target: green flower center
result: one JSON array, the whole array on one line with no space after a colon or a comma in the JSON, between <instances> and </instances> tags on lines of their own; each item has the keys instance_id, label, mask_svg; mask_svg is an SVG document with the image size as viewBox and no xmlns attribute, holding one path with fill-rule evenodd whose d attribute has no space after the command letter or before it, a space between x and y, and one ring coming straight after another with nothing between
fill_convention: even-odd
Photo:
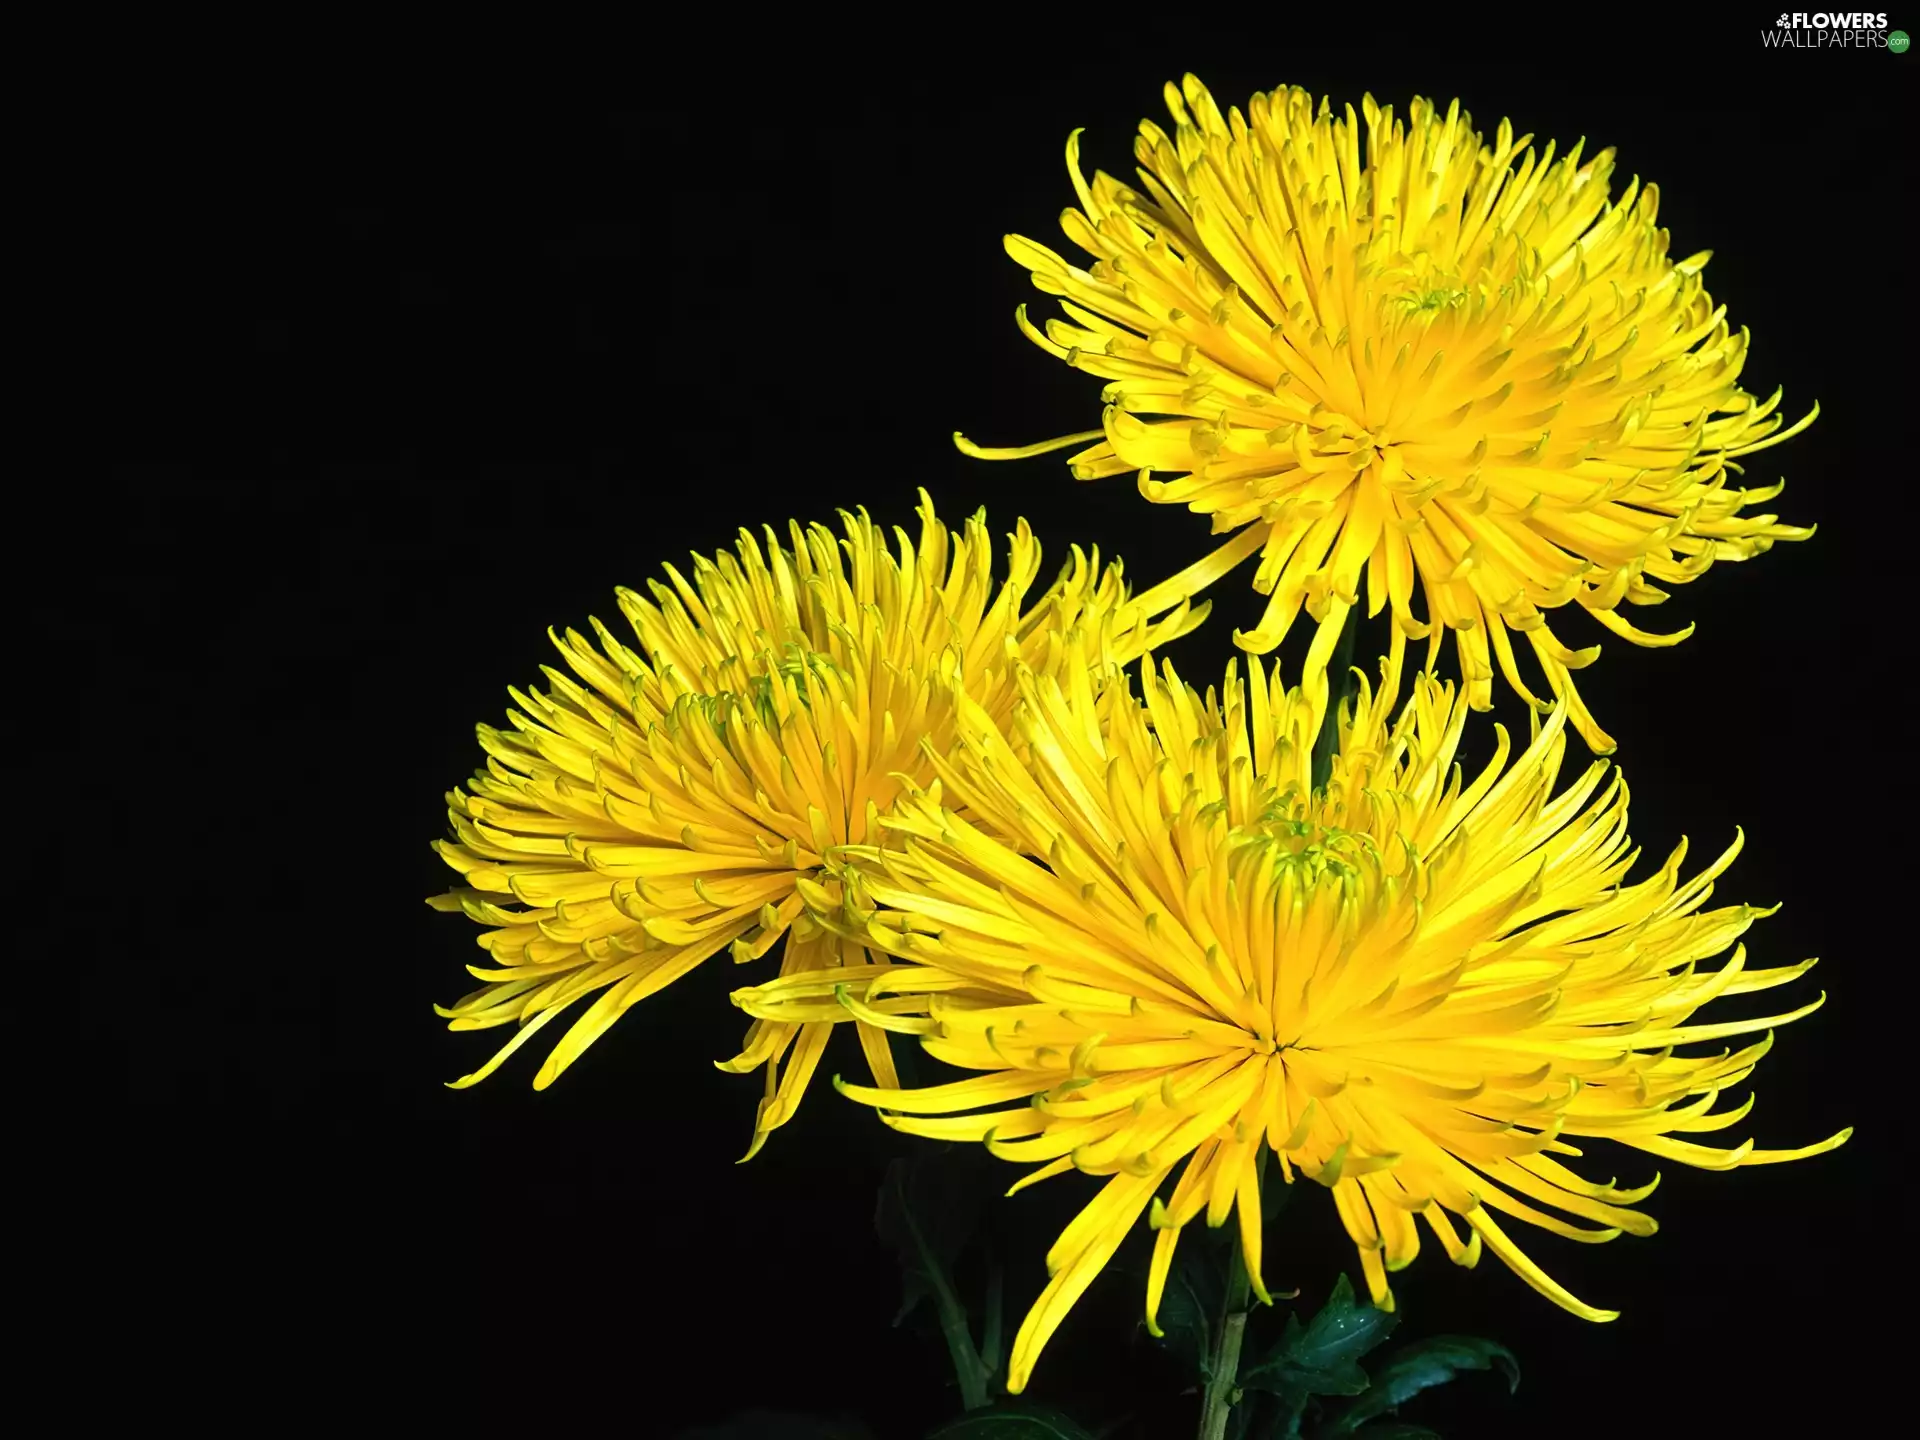
<instances>
[{"instance_id":1,"label":"green flower center","mask_svg":"<svg viewBox=\"0 0 1920 1440\"><path fill-rule=\"evenodd\" d=\"M1326 875L1345 876L1355 873L1355 853L1366 844L1365 836L1302 818L1269 816L1251 824L1238 827L1229 834L1228 849L1236 870L1242 864L1263 862L1294 869L1302 878L1312 882Z\"/></svg>"}]
</instances>

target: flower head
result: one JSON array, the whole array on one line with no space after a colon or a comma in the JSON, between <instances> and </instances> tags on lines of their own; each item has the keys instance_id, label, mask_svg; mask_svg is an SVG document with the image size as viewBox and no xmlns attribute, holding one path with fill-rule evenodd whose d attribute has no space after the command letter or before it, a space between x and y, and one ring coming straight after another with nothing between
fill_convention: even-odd
<instances>
[{"instance_id":1,"label":"flower head","mask_svg":"<svg viewBox=\"0 0 1920 1440\"><path fill-rule=\"evenodd\" d=\"M1619 607L1660 603L1670 585L1813 532L1742 512L1781 488L1739 489L1737 459L1797 434L1818 411L1783 431L1778 392L1762 403L1739 387L1748 335L1731 331L1701 281L1708 252L1669 260L1656 187L1633 181L1612 199L1613 152L1536 153L1505 119L1489 144L1460 110L1414 99L1404 120L1368 97L1339 117L1297 87L1259 96L1225 115L1192 76L1165 91L1175 133L1144 121L1136 147L1142 189L1079 170L1077 131L1066 149L1079 206L1062 216L1065 234L1094 259L1086 270L1017 235L1006 246L1068 317L1021 329L1047 352L1107 381L1103 429L1020 450L963 450L1003 459L1095 439L1070 462L1082 480L1137 470L1146 499L1184 505L1235 536L1189 573L1197 587L1259 552L1254 589L1270 596L1262 621L1235 641L1256 654L1278 647L1303 608L1319 625L1301 680L1310 698L1324 698L1326 664L1365 574L1367 614L1386 608L1406 636L1429 639L1429 669L1450 629L1470 705L1487 709L1496 664L1516 693L1544 711L1521 676L1509 631L1524 635L1551 689L1596 752L1614 747L1583 706L1570 672L1593 661L1599 647L1568 648L1544 612L1576 602L1609 631L1642 646L1675 644L1692 631L1652 635L1624 620ZM1415 582L1425 594L1425 619L1413 614Z\"/></svg>"},{"instance_id":2,"label":"flower head","mask_svg":"<svg viewBox=\"0 0 1920 1440\"><path fill-rule=\"evenodd\" d=\"M1054 674L1066 655L1104 672L1200 622L1205 610L1169 604L1162 591L1128 599L1119 568L1077 550L1053 587L1029 604L1041 551L1024 521L1011 539L1008 576L995 588L984 515L950 535L922 491L918 544L898 530L898 554L866 514L843 515L844 538L819 525L758 541L743 529L734 553L695 559L691 584L670 566L647 598L623 589L617 598L641 646L633 651L596 620L597 647L575 631L552 637L573 675L548 667L549 692L512 690L511 729L478 728L488 767L448 799L454 838L435 846L465 885L429 903L476 919L492 965L468 967L487 984L441 1014L458 1030L517 1025L512 1041L457 1086L476 1084L571 1005L595 996L547 1057L533 1083L545 1088L630 1007L723 950L754 961L784 939L785 971L829 972L856 1000L888 963L809 921L794 887L833 846L877 838L873 817L892 803L903 777L931 778L922 748L949 744L958 697L1000 716L1012 705L1016 663ZM729 1070L767 1069L754 1146L792 1114L836 1021L851 1018L829 989L825 1005L779 1007L755 1022ZM883 1028L856 1022L875 1079L895 1083Z\"/></svg>"},{"instance_id":3,"label":"flower head","mask_svg":"<svg viewBox=\"0 0 1920 1440\"><path fill-rule=\"evenodd\" d=\"M1738 1050L1683 1057L1675 1048L1768 1030L1819 1006L1748 1020L1696 1021L1709 1001L1788 983L1813 963L1750 970L1743 947L1709 971L1762 910L1703 907L1740 843L1683 883L1684 842L1650 878L1628 885L1627 786L1600 761L1557 792L1567 710L1558 705L1517 757L1501 729L1494 759L1468 785L1453 764L1468 709L1454 688L1423 674L1396 719L1397 667L1343 710L1329 781L1311 788L1309 706L1255 666L1251 684L1230 673L1218 700L1143 667L1144 705L1118 683L1091 697L1029 672L1009 726L969 706L938 786L906 793L886 822L893 841L846 850L838 928L923 969L897 985L920 993L925 1050L977 1075L917 1091L842 1085L901 1131L952 1140L983 1139L997 1156L1041 1165L1022 1185L1072 1169L1109 1178L1048 1255L1051 1279L1015 1340L1008 1388L1019 1390L1046 1340L1143 1211L1157 1232L1146 1301L1151 1327L1182 1227L1202 1216L1216 1227L1236 1212L1246 1265L1261 1298L1260 1163L1269 1149L1288 1183L1302 1175L1330 1189L1377 1305L1392 1306L1388 1275L1415 1259L1423 1223L1458 1264L1474 1265L1485 1247L1550 1300L1590 1320L1614 1318L1570 1294L1529 1259L1495 1215L1594 1243L1655 1228L1633 1205L1652 1190L1587 1179L1563 1162L1597 1138L1709 1170L1788 1160L1840 1145L1847 1132L1803 1150L1714 1149L1685 1138L1739 1124L1751 1104L1715 1108L1770 1047L1771 1033Z\"/></svg>"}]
</instances>

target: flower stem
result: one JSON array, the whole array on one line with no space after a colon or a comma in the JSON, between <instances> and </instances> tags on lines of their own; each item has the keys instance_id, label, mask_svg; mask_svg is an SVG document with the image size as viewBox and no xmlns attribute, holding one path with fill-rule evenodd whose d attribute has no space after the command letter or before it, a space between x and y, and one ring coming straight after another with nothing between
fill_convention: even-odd
<instances>
[{"instance_id":1,"label":"flower stem","mask_svg":"<svg viewBox=\"0 0 1920 1440\"><path fill-rule=\"evenodd\" d=\"M1225 1294L1204 1396L1199 1440L1224 1440L1229 1414L1242 1395L1236 1380L1250 1307L1251 1283L1243 1247L1236 1245L1231 1249ZM1256 1181L1264 1175L1268 1148L1261 1140L1256 1151Z\"/></svg>"},{"instance_id":2,"label":"flower stem","mask_svg":"<svg viewBox=\"0 0 1920 1440\"><path fill-rule=\"evenodd\" d=\"M958 1297L944 1268L910 1212L903 1204L902 1218L933 1290L941 1328L960 1388L964 1410L970 1411L989 1404L988 1385L992 1367L982 1359L973 1342L965 1307ZM988 1321L991 1340L997 1348L997 1319ZM997 1310L998 1298L995 1294L993 1301Z\"/></svg>"},{"instance_id":3,"label":"flower stem","mask_svg":"<svg viewBox=\"0 0 1920 1440\"><path fill-rule=\"evenodd\" d=\"M932 1280L942 1333L947 1345L961 1393L963 1408L969 1411L984 1407L989 1403L988 1386L990 1368L975 1348L965 1307L956 1295L948 1278L920 1237L916 1225L913 1237L921 1243L928 1262L928 1272Z\"/></svg>"},{"instance_id":4,"label":"flower stem","mask_svg":"<svg viewBox=\"0 0 1920 1440\"><path fill-rule=\"evenodd\" d=\"M1230 1411L1239 1395L1236 1383L1247 1318L1250 1283L1242 1256L1237 1248L1231 1265L1226 1294L1206 1387L1199 1433L1200 1440L1224 1440Z\"/></svg>"},{"instance_id":5,"label":"flower stem","mask_svg":"<svg viewBox=\"0 0 1920 1440\"><path fill-rule=\"evenodd\" d=\"M969 1411L981 1408L988 1404L988 1371L974 1347L965 1310L947 1285L943 1283L938 1286L938 1304L941 1328L947 1344L961 1392L963 1408Z\"/></svg>"}]
</instances>

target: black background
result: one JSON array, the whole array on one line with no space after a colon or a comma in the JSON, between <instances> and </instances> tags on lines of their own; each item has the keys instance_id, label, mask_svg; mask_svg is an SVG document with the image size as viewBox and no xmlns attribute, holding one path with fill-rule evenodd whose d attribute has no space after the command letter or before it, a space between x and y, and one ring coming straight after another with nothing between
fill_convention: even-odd
<instances>
[{"instance_id":1,"label":"black background","mask_svg":"<svg viewBox=\"0 0 1920 1440\"><path fill-rule=\"evenodd\" d=\"M1658 180L1675 256L1713 247L1709 289L1754 336L1746 386L1824 408L1811 432L1755 459L1753 482L1789 481L1776 509L1821 534L1685 587L1648 624L1700 623L1681 648L1640 652L1613 638L1581 682L1634 783L1634 837L1656 858L1685 832L1702 862L1744 825L1749 845L1719 894L1785 906L1747 937L1757 964L1828 957L1796 990L1735 1003L1784 1009L1828 987L1828 1007L1781 1032L1744 1135L1784 1148L1858 1124L1852 1146L1814 1162L1718 1175L1665 1166L1657 1237L1586 1249L1519 1226L1532 1253L1579 1295L1626 1313L1604 1328L1562 1314L1491 1260L1468 1274L1430 1248L1398 1281L1407 1331L1491 1333L1519 1351L1526 1378L1515 1398L1478 1376L1409 1409L1454 1436L1785 1433L1817 1404L1843 1430L1903 1388L1872 1362L1908 1265L1905 1206L1884 1190L1900 1131L1879 1068L1899 1048L1910 941L1903 686L1910 481L1911 54L1760 51L1761 14L1732 31L1500 40L1343 26L1323 42L1167 21L1117 49L1044 49L1020 30L962 60L953 32L863 60L798 39L740 56L747 26L576 84L457 79L454 63L396 76L178 86L101 105L113 157L95 179L114 247L114 316L97 338L118 497L92 517L109 539L116 664L138 684L161 749L126 781L180 879L124 895L122 923L178 962L145 991L121 1104L135 1259L114 1280L114 1307L143 1332L135 1388L155 1405L496 1419L523 1406L549 1426L612 1413L626 1434L664 1435L753 1406L858 1415L881 1437L917 1435L957 1406L937 1338L889 1325L898 1279L871 1228L877 1178L902 1143L821 1085L758 1159L737 1168L761 1082L715 1071L745 1028L724 998L740 974L718 960L629 1015L547 1094L530 1092L538 1044L474 1092L446 1091L501 1035L449 1036L428 1007L465 993L473 926L420 903L450 878L427 847L479 755L472 733L550 658L544 627L614 616L611 591L755 525L857 505L904 524L923 485L950 522L985 504L997 535L1026 515L1057 563L1073 541L1120 553L1144 582L1200 555L1205 523L1141 501L1126 478L1076 486L1058 456L991 466L955 454L949 432L1010 445L1096 424L1098 387L1021 340L1011 310L1034 292L999 244L1009 230L1060 248L1064 137L1083 125L1086 164L1128 174L1134 125L1187 67L1226 105L1282 82L1345 100L1459 96L1479 122L1619 146L1621 171ZM1132 1411L1131 1437L1191 1434L1193 1402L1135 1332L1137 1282L1098 1283L1048 1349L1030 1393L1095 1422ZM1091 1185L1069 1176L999 1205L1016 1314L1045 1279L1039 1255ZM1318 1295L1353 1257L1322 1195L1306 1195L1268 1251L1267 1280ZM1242 571L1215 589L1216 620L1172 652L1196 681L1213 681L1257 607ZM1622 1181L1645 1179L1651 1158L1620 1152Z\"/></svg>"}]
</instances>

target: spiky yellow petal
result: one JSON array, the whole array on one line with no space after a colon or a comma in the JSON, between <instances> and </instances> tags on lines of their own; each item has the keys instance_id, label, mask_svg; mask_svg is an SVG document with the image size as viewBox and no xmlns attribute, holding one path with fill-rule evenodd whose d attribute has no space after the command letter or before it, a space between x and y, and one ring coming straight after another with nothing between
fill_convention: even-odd
<instances>
[{"instance_id":1,"label":"spiky yellow petal","mask_svg":"<svg viewBox=\"0 0 1920 1440\"><path fill-rule=\"evenodd\" d=\"M1392 1307L1390 1276L1416 1258L1422 1218L1457 1263L1473 1265L1484 1246L1549 1299L1588 1320L1613 1319L1547 1277L1502 1227L1509 1217L1591 1244L1656 1228L1634 1205L1650 1191L1589 1182L1561 1163L1588 1136L1710 1169L1797 1158L1841 1144L1849 1131L1800 1152L1708 1147L1689 1137L1740 1123L1748 1108L1720 1102L1765 1053L1773 1029L1813 1010L1696 1024L1703 1005L1797 980L1807 965L1752 969L1742 948L1711 970L1763 910L1704 906L1740 840L1696 878L1680 880L1684 846L1650 877L1631 884L1626 784L1601 760L1561 786L1569 707L1557 705L1518 754L1502 731L1494 760L1468 784L1453 766L1470 707L1460 689L1421 673L1401 705L1402 667L1391 658L1340 713L1330 779L1311 786L1312 701L1259 666L1203 697L1146 663L1137 700L1123 682L1092 695L1028 668L1007 720L963 703L952 753L932 758L939 785L907 788L881 823L889 838L840 851L843 881L869 908L852 915L816 891L819 922L919 966L932 1030L922 1042L934 1056L978 1075L927 1091L846 1087L904 1130L985 1141L997 1156L1112 1177L1050 1257L1053 1280L1014 1344L1008 1388L1018 1390L1068 1307L1143 1210L1157 1234L1147 1291L1151 1326L1181 1226L1239 1218L1249 1273L1259 1275L1257 1146L1279 1152L1281 1173L1329 1187L1376 1304ZM1740 1052L1677 1056L1676 1045L1769 1032ZM1017 1110L978 1110L1027 1096Z\"/></svg>"},{"instance_id":2,"label":"spiky yellow petal","mask_svg":"<svg viewBox=\"0 0 1920 1440\"><path fill-rule=\"evenodd\" d=\"M1063 231L1092 261L1083 268L1025 237L1008 237L1006 250L1065 311L1038 330L1021 311L1021 329L1046 352L1106 381L1102 430L1008 451L960 445L981 458L1016 458L1090 440L1069 461L1082 480L1137 471L1144 496L1210 516L1215 533L1238 531L1209 566L1218 572L1259 550L1254 588L1270 597L1263 619L1235 641L1256 654L1278 647L1304 609L1319 631L1301 680L1310 698L1325 694L1324 666L1349 609L1362 601L1412 639L1429 638L1428 667L1451 630L1469 703L1487 709L1496 669L1526 699L1511 633L1521 634L1551 689L1596 753L1614 745L1583 707L1572 675L1599 651L1562 644L1544 612L1576 603L1611 632L1638 645L1673 645L1692 631L1652 635L1619 616L1621 604L1652 605L1718 560L1742 560L1813 532L1742 511L1779 491L1739 487L1740 459L1791 437L1818 413L1784 428L1777 394L1761 402L1738 384L1749 344L1703 288L1704 253L1673 261L1657 222L1658 190L1635 179L1613 195L1614 152L1537 150L1504 119L1490 139L1458 108L1414 99L1405 118L1365 97L1360 115L1286 87L1225 113L1191 75L1165 93L1174 131L1143 121L1135 148L1141 186L1081 172L1076 133L1067 155L1079 206L1064 213ZM1412 609L1416 578L1427 602L1424 619Z\"/></svg>"},{"instance_id":3,"label":"spiky yellow petal","mask_svg":"<svg viewBox=\"0 0 1920 1440\"><path fill-rule=\"evenodd\" d=\"M534 1084L548 1086L632 1005L721 951L751 962L782 942L781 978L735 997L755 1019L740 1054L721 1068L767 1071L753 1148L794 1112L834 1024L854 1022L878 1083L895 1084L886 1034L927 1029L924 995L885 988L886 957L809 919L800 890L818 882L835 905L855 903L823 869L834 847L875 838L871 820L909 783L934 779L926 754L951 743L959 703L1004 718L1016 697L1016 667L1057 675L1069 661L1092 673L1064 676L1072 693L1088 693L1120 664L1198 624L1206 611L1165 590L1130 600L1117 566L1075 549L1056 583L1032 596L1041 550L1024 521L1010 540L1007 577L996 586L984 516L950 533L922 491L918 540L897 531L897 553L867 514L844 515L842 536L820 525L740 535L735 552L694 559L690 581L670 565L648 593L618 592L638 650L593 621L597 644L573 630L553 637L570 673L548 667L549 691L515 689L509 728L479 727L488 766L448 799L452 836L436 847L465 886L430 903L477 920L491 966L470 968L486 984L442 1013L456 1030L517 1025L515 1037L484 1067L457 1084L475 1084L568 1006L593 997L542 1064Z\"/></svg>"}]
</instances>

